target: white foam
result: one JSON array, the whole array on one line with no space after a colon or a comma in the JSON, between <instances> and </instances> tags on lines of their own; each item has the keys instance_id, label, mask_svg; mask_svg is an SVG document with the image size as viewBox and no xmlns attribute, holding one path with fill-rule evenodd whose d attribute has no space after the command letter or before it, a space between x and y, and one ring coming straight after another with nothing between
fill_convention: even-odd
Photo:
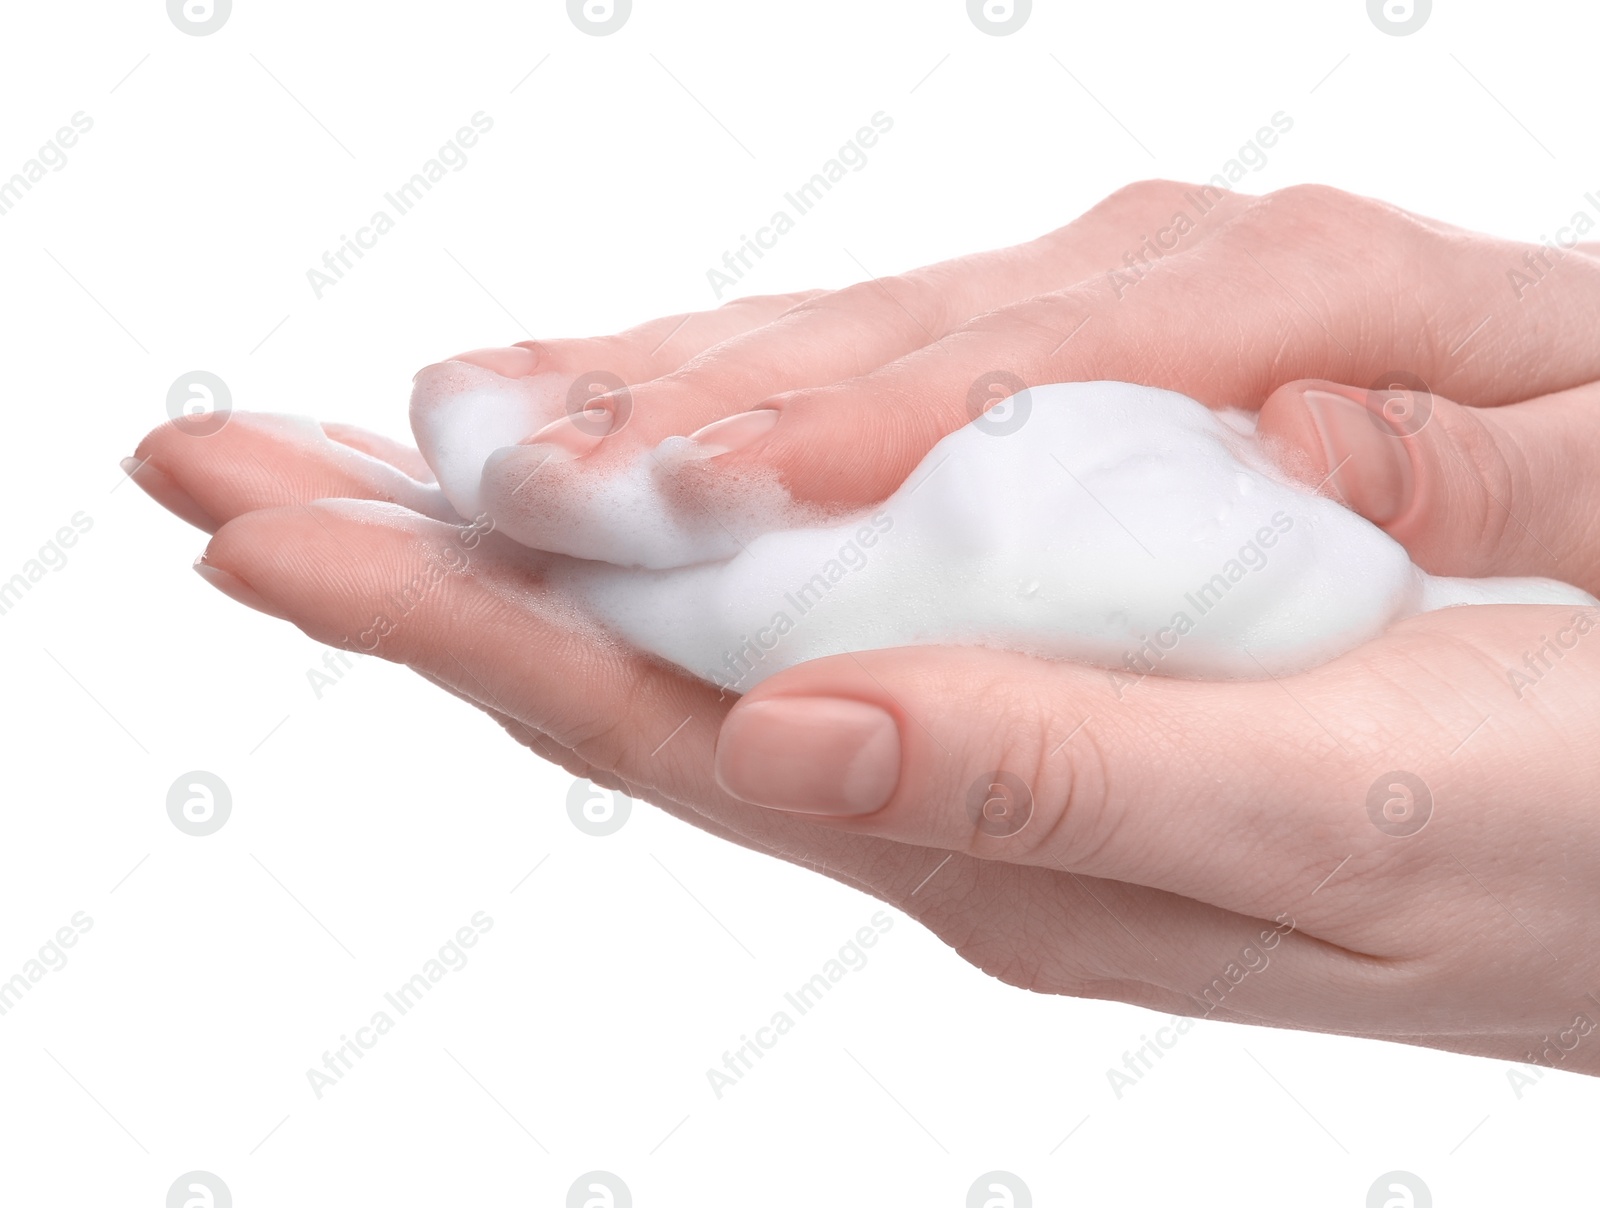
<instances>
[{"instance_id":1,"label":"white foam","mask_svg":"<svg viewBox=\"0 0 1600 1208\"><path fill-rule=\"evenodd\" d=\"M714 501L675 490L676 476L685 463L705 456L685 438L675 436L610 472L596 473L591 462L548 451L548 446L521 446L496 449L483 463L478 497L500 531L536 549L624 566L660 569L731 558L749 541L770 530L802 525L808 517L772 477L719 484Z\"/></svg>"},{"instance_id":2,"label":"white foam","mask_svg":"<svg viewBox=\"0 0 1600 1208\"><path fill-rule=\"evenodd\" d=\"M484 512L480 484L486 459L497 449L515 444L565 414L564 403L568 380L551 373L513 380L467 362L447 361L425 367L415 377L411 402L411 426L420 451L433 470L443 494L460 515L471 520Z\"/></svg>"},{"instance_id":3,"label":"white foam","mask_svg":"<svg viewBox=\"0 0 1600 1208\"><path fill-rule=\"evenodd\" d=\"M672 506L672 467L682 456L681 439L641 453L631 466L567 495L560 526L508 513L506 531L546 550L551 530L561 535L549 579L626 640L712 682L742 692L779 670L825 655L917 644L984 645L1147 674L1253 679L1307 669L1358 645L1402 617L1447 605L1485 603L1596 604L1588 593L1547 579L1433 579L1414 565L1401 546L1362 517L1286 478L1260 448L1249 413L1216 413L1180 394L1113 381L1035 387L1010 403L1027 417L1002 435L980 422L948 435L884 504L835 522L788 528L795 514L745 497L728 514ZM481 493L498 525L494 490ZM562 473L583 474L581 460L562 464Z\"/></svg>"}]
</instances>

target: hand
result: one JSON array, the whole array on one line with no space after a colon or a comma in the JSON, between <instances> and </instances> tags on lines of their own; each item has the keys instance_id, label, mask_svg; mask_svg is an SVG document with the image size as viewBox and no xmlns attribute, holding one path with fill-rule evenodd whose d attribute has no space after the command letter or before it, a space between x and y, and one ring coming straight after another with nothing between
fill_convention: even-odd
<instances>
[{"instance_id":1,"label":"hand","mask_svg":"<svg viewBox=\"0 0 1600 1208\"><path fill-rule=\"evenodd\" d=\"M1275 684L1112 683L1104 673L981 651L892 651L818 662L778 677L734 708L719 751L716 732L729 707L712 689L623 650L544 596L524 554L491 535L397 618L377 649L483 706L526 743L575 772L652 800L716 833L824 871L913 913L980 967L1035 989L1124 999L1164 1010L1355 1032L1519 1057L1583 995L1574 984L1590 975L1564 894L1582 891L1594 843L1568 811L1586 773L1582 693L1596 657L1581 643L1514 708L1496 656L1520 658L1534 630L1553 633L1548 609L1470 609L1423 617L1324 669ZM1100 278L962 325L943 341L849 381L778 400L786 413L764 443L725 457L768 457L800 494L848 503L883 495L940 434L966 420L967 369L1011 363L1028 380L1123 376L1248 406L1289 376L1375 377L1398 364L1477 403L1502 403L1600 377L1577 332L1594 313L1596 266L1564 261L1516 311L1504 304L1458 363L1447 355L1476 322L1467 266L1496 289L1524 249L1445 232L1381 207L1306 192L1246 204L1200 244L1161 262L1121 298ZM416 504L415 455L339 429L340 444L315 431L239 416L204 441L164 428L140 447L173 499L217 533L206 559L224 586L322 640L349 648L397 586L459 556L459 530ZM725 788L772 800L748 779L765 703L821 693L888 713L901 764L879 812L831 820L750 806ZM1422 775L1437 806L1428 827L1401 841L1367 823L1366 787L1391 769ZM978 832L965 809L978 773L1012 770L1029 785L1034 817L1010 839ZM1577 499L1514 500L1530 530L1590 549ZM1558 755L1508 845L1506 811L1485 808L1516 774L1500 749L1517 751L1516 769ZM1459 922L1438 917L1427 892L1483 883L1485 905L1463 905ZM1359 244L1373 255L1361 272L1295 250L1313 236L1336 249ZM1080 331L1051 353L1034 320L1081 305ZM706 412L638 407L634 438L648 440L642 419L687 433ZM1384 1010L1370 992L1403 988L1417 1008ZM1236 791L1208 789L1242 757L1251 761ZM1271 967L1230 984L1228 970L1256 965L1272 931ZM1568 880L1542 885L1559 834ZM667 378L715 371L718 347ZM1370 334L1370 314L1400 311L1393 332ZM742 377L727 397L744 406L760 391ZM1219 1006L1201 992L1221 975L1230 988ZM1524 925L1564 958L1558 965L1527 937ZM1292 394L1275 405L1304 431ZM1316 773L1278 767L1288 749ZM1482 543L1458 538L1457 548L1493 560ZM1210 355L1215 348L1244 348L1236 364ZM1416 295L1417 275L1449 286ZM1558 972L1541 974L1519 942ZM1209 254L1231 233L1232 257ZM881 724L868 746L890 744ZM1304 446L1307 466L1326 450Z\"/></svg>"},{"instance_id":2,"label":"hand","mask_svg":"<svg viewBox=\"0 0 1600 1208\"><path fill-rule=\"evenodd\" d=\"M1600 263L1584 246L1562 255L1460 231L1332 190L1304 186L1254 200L1157 181L1124 190L1045 240L809 298L793 311L727 340L671 372L594 401L590 412L551 421L494 460L483 482L484 507L522 544L579 557L605 557L624 533L594 542L595 518L582 513L586 477L607 474L670 435L687 435L725 453L672 468L666 487L687 514L727 514L737 505L738 486L758 474L773 473L796 498L832 507L861 506L889 496L936 442L1008 392L985 393L993 379L1032 383L1109 378L1174 389L1214 406L1260 407L1272 390L1290 379L1319 378L1377 387L1396 377L1475 406L1492 406L1569 388L1600 377L1600 352L1583 335L1592 327ZM1278 432L1279 412L1267 412L1262 431L1292 443L1305 433ZM584 371L570 354L538 363L559 373ZM423 381L418 395L424 411L437 403ZM576 457L549 459L552 445Z\"/></svg>"}]
</instances>

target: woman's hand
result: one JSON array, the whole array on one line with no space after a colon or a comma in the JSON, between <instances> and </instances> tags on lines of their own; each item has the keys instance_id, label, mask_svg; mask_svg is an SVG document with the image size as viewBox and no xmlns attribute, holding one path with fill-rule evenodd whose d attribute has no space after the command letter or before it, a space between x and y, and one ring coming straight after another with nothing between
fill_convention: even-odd
<instances>
[{"instance_id":1,"label":"woman's hand","mask_svg":"<svg viewBox=\"0 0 1600 1208\"><path fill-rule=\"evenodd\" d=\"M1118 997L1160 1010L1375 1037L1600 1073L1600 1037L1577 1045L1600 1020L1600 928L1592 909L1600 879L1600 823L1593 790L1600 773L1600 609L1470 607L1416 617L1332 664L1283 680L1214 684L1084 669L986 650L904 649L822 659L771 677L732 708L716 744L717 783L735 795L846 833L953 856L913 898L883 895L921 918L986 971L1034 990Z\"/></svg>"},{"instance_id":2,"label":"woman's hand","mask_svg":"<svg viewBox=\"0 0 1600 1208\"><path fill-rule=\"evenodd\" d=\"M1598 847L1582 794L1595 775L1599 661L1580 610L1476 607L1423 616L1321 669L1281 681L1217 684L1122 676L983 650L908 649L825 659L777 676L739 703L600 634L544 589L520 548L451 523L411 452L347 430L237 414L218 434L197 439L170 425L146 438L136 478L181 515L217 532L204 561L218 585L327 643L401 661L488 711L521 740L573 772L650 800L726 838L824 871L912 913L981 968L1034 989L1121 999L1167 1011L1340 1031L1525 1059L1553 1036L1570 1067L1600 1068L1571 1035L1578 1015L1599 1020L1589 905ZM1316 190L1234 205L1207 238L1160 261L1120 296L1098 268L1079 285L1009 305L854 379L818 385L848 360L853 322L821 325L819 351L765 329L831 311L813 297L636 389L633 422L594 450L695 430L719 407L777 402L784 414L764 440L706 464L766 458L802 497L849 504L883 497L937 438L967 420L971 382L997 367L1032 381L1117 377L1185 390L1211 402L1258 405L1288 378L1371 381L1400 368L1473 404L1502 404L1600 379L1600 353L1587 337L1600 310L1600 267L1573 253L1519 302L1505 282L1526 249L1436 227L1382 207ZM1436 573L1547 573L1594 588L1594 501L1581 489L1598 447L1582 391L1500 409L1486 439L1445 418L1396 436L1415 475L1389 527ZM1326 442L1302 384L1274 395L1261 422L1298 452L1299 472L1328 479L1356 506L1371 457ZM1454 498L1502 504L1517 526L1457 526ZM1116 222L1088 256L1110 268L1146 231ZM832 763L854 777L829 785L805 745L861 755ZM1536 472L1501 481L1469 471L1521 458ZM559 350L589 363L584 341Z\"/></svg>"}]
</instances>

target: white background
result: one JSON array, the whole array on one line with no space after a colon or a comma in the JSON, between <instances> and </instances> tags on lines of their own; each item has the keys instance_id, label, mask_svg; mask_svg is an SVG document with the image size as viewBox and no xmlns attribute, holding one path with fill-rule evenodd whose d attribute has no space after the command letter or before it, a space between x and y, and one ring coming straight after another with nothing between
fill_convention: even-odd
<instances>
[{"instance_id":1,"label":"white background","mask_svg":"<svg viewBox=\"0 0 1600 1208\"><path fill-rule=\"evenodd\" d=\"M0 37L0 179L17 170L78 110L94 129L0 221L0 309L8 398L0 578L10 577L77 511L94 521L69 558L0 620L7 800L0 843L0 979L12 975L78 910L94 927L0 1022L0 1203L160 1206L180 1172L215 1171L241 1204L561 1204L580 1172L614 1170L644 1205L960 1205L982 1171L1015 1171L1039 1202L1362 1206L1375 1177L1397 1167L1425 1178L1440 1206L1574 1202L1591 1177L1597 1083L1559 1072L1515 1096L1504 1064L1374 1043L1203 1023L1120 1100L1105 1073L1166 1020L1133 1007L1032 996L987 980L902 915L857 970L720 1101L705 1076L880 907L841 885L729 846L641 806L613 837L583 835L564 810L571 779L507 740L491 721L398 668L367 659L317 699L306 676L325 651L288 625L239 609L187 569L204 540L123 481L117 463L165 413L167 385L196 367L221 375L239 409L309 412L404 436L410 374L449 352L537 336L596 333L715 301L705 273L878 110L895 128L741 284L752 293L839 284L1038 235L1135 178L1208 178L1280 109L1295 123L1245 190L1324 181L1472 227L1535 241L1565 223L1600 183L1594 148L1594 5L1441 1L1416 35L1379 33L1359 0L1049 4L1011 37L979 33L959 0L639 1L623 30L605 38L580 33L557 0L472 0L444 5L241 0L217 34L180 34L158 0L6 5ZM343 1081L317 1100L304 1074L480 909L494 929ZM480 109L494 129L340 284L315 299L305 273ZM178 832L165 814L168 786L193 768L220 774L234 796L228 825L203 840Z\"/></svg>"}]
</instances>

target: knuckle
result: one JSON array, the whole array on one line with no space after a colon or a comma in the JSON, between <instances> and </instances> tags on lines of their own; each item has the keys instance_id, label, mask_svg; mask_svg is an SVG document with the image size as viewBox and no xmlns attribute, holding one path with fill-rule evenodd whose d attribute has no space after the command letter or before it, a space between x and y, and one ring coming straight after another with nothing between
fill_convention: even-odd
<instances>
[{"instance_id":1,"label":"knuckle","mask_svg":"<svg viewBox=\"0 0 1600 1208\"><path fill-rule=\"evenodd\" d=\"M1251 201L1239 217L1247 229L1298 237L1309 235L1335 235L1384 223L1398 212L1390 207L1327 185L1308 183L1289 186Z\"/></svg>"},{"instance_id":2,"label":"knuckle","mask_svg":"<svg viewBox=\"0 0 1600 1208\"><path fill-rule=\"evenodd\" d=\"M867 326L888 332L900 332L919 345L926 342L930 330L941 331L946 329L950 299L949 281L934 271L925 269L916 274L880 278L859 282L799 303L788 313L805 318L816 318L854 330Z\"/></svg>"},{"instance_id":3,"label":"knuckle","mask_svg":"<svg viewBox=\"0 0 1600 1208\"><path fill-rule=\"evenodd\" d=\"M1446 493L1447 502L1438 519L1459 532L1464 520L1477 541L1477 548L1487 557L1501 550L1521 533L1512 529L1512 517L1517 508L1517 497L1526 493L1525 486L1505 447L1483 420L1466 408L1445 408L1449 413L1440 433L1453 449L1459 469L1457 489Z\"/></svg>"},{"instance_id":4,"label":"knuckle","mask_svg":"<svg viewBox=\"0 0 1600 1208\"><path fill-rule=\"evenodd\" d=\"M1069 245L1080 236L1085 220L1089 223L1088 229L1136 245L1141 238L1180 219L1192 223L1196 215L1216 215L1220 221L1229 218L1242 204L1241 199L1211 183L1200 184L1166 179L1147 179L1125 185L1106 197L1081 218L1053 232L1053 238Z\"/></svg>"},{"instance_id":5,"label":"knuckle","mask_svg":"<svg viewBox=\"0 0 1600 1208\"><path fill-rule=\"evenodd\" d=\"M1079 727L1079 717L1064 715L1035 693L1018 693L1006 687L984 693L977 715L1004 719L987 744L993 768L981 768L965 802L972 825L969 853L1026 862L1058 863L1066 852L1074 863L1090 864L1113 837L1109 764L1091 723Z\"/></svg>"},{"instance_id":6,"label":"knuckle","mask_svg":"<svg viewBox=\"0 0 1600 1208\"><path fill-rule=\"evenodd\" d=\"M819 289L811 289L774 294L748 295L722 303L716 310L723 312L745 315L752 314L759 320L767 321L789 312L806 303L824 295L827 291Z\"/></svg>"},{"instance_id":7,"label":"knuckle","mask_svg":"<svg viewBox=\"0 0 1600 1208\"><path fill-rule=\"evenodd\" d=\"M1091 726L1086 726L1068 743L1053 753L1046 752L1037 776L1042 787L1041 798L1036 804L1031 836L1024 832L1031 853L1055 853L1058 861L1097 867L1102 853L1114 842L1116 829L1111 788L1110 763ZM1057 732L1076 723L1070 722L1055 728Z\"/></svg>"},{"instance_id":8,"label":"knuckle","mask_svg":"<svg viewBox=\"0 0 1600 1208\"><path fill-rule=\"evenodd\" d=\"M535 353L537 371L567 377L597 372L609 373L628 381L638 377L656 358L641 357L637 342L622 334L609 334L601 336L567 339L531 340L522 344Z\"/></svg>"},{"instance_id":9,"label":"knuckle","mask_svg":"<svg viewBox=\"0 0 1600 1208\"><path fill-rule=\"evenodd\" d=\"M1274 208L1291 213L1312 214L1330 211L1345 212L1370 205L1365 198L1328 185L1311 182L1291 185L1263 196L1259 201L1263 207Z\"/></svg>"},{"instance_id":10,"label":"knuckle","mask_svg":"<svg viewBox=\"0 0 1600 1208\"><path fill-rule=\"evenodd\" d=\"M1005 349L1016 343L1018 334L1031 330L1044 334L1058 336L1071 331L1083 318L1087 294L1081 287L1036 295L977 316L964 324L957 336L974 347L989 346ZM1020 363L1026 363L1026 357L1013 357ZM1101 283L1096 281L1093 288L1100 289Z\"/></svg>"},{"instance_id":11,"label":"knuckle","mask_svg":"<svg viewBox=\"0 0 1600 1208\"><path fill-rule=\"evenodd\" d=\"M1117 189L1106 198L1102 206L1116 209L1142 208L1165 205L1200 187L1194 184L1162 178L1150 178L1129 183Z\"/></svg>"}]
</instances>

